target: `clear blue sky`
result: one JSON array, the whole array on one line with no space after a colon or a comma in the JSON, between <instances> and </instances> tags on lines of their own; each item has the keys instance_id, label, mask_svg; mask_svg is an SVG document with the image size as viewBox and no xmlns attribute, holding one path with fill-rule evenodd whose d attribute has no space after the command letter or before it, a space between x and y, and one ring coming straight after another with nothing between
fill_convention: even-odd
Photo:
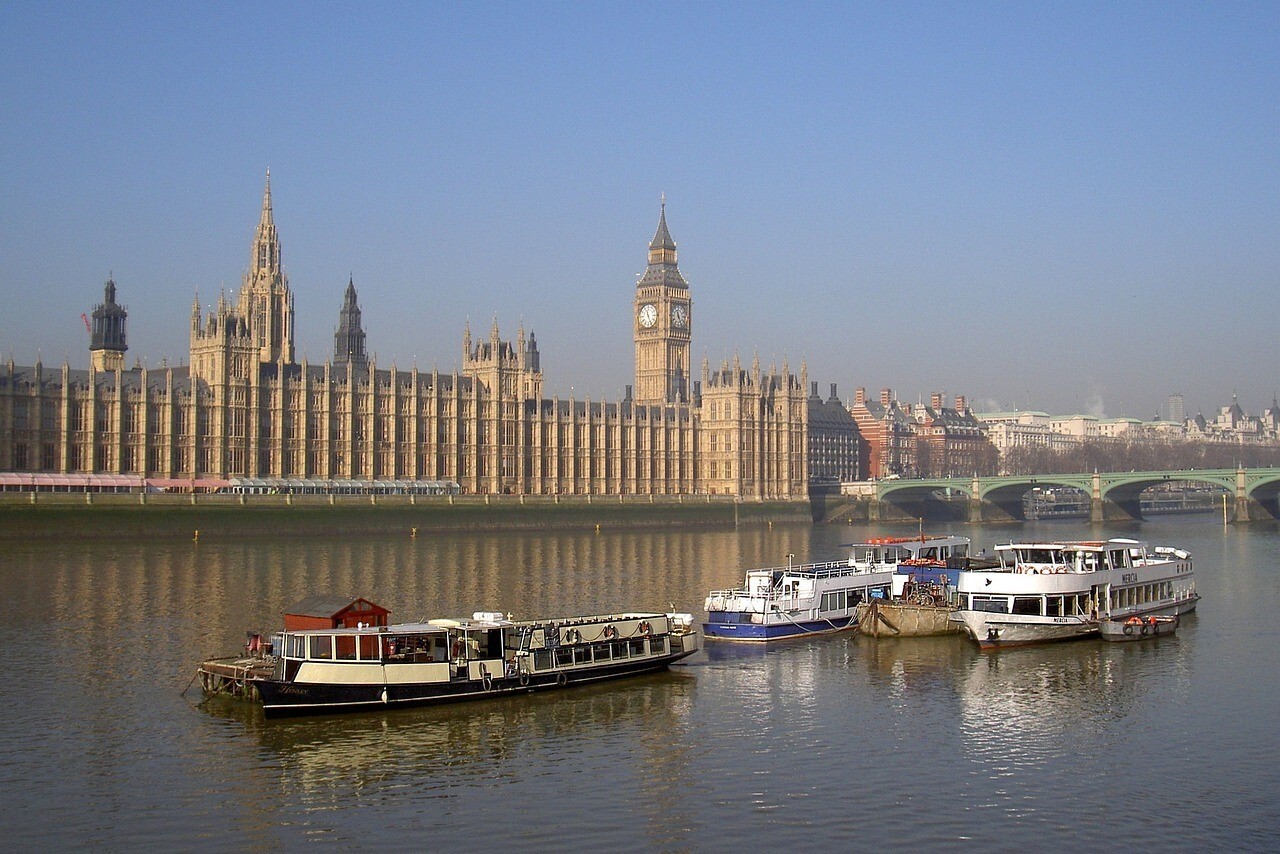
<instances>
[{"instance_id":1,"label":"clear blue sky","mask_svg":"<svg viewBox=\"0 0 1280 854\"><path fill-rule=\"evenodd\" d=\"M822 389L891 386L909 401L938 389L989 406L1151 417L1179 390L1191 412L1228 403L1233 390L1256 413L1280 386L1276 343L1280 317L1280 5L1231 3L540 4L90 4L6 2L0 9L0 350L20 363L87 365L87 338L79 316L99 301L110 270L129 313L129 360L186 362L193 293L207 304L240 284L269 166L285 267L295 294L299 358L328 359L346 280L353 273L371 347L381 364L456 370L464 321L485 335L495 315L508 338L520 321L539 336L548 393L616 399L632 378L632 290L666 192L669 224L694 296L694 358L806 362Z\"/></svg>"}]
</instances>

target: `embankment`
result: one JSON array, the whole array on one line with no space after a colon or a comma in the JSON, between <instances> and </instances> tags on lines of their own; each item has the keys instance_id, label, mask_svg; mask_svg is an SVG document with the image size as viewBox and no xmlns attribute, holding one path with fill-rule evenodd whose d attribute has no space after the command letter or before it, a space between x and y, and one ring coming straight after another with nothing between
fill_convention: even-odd
<instances>
[{"instance_id":1,"label":"embankment","mask_svg":"<svg viewBox=\"0 0 1280 854\"><path fill-rule=\"evenodd\" d=\"M72 539L87 540L136 539L223 539L253 537L358 536L469 530L669 528L674 527L730 527L778 522L811 522L810 501L744 501L708 496L620 496L525 497L515 496L353 496L64 494L10 494L0 496L0 541Z\"/></svg>"}]
</instances>

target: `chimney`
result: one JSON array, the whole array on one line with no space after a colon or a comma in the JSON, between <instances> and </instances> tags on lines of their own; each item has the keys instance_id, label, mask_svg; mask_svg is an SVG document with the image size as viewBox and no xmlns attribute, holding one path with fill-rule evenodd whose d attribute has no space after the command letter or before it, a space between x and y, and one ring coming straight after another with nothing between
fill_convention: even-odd
<instances>
[{"instance_id":1,"label":"chimney","mask_svg":"<svg viewBox=\"0 0 1280 854\"><path fill-rule=\"evenodd\" d=\"M931 396L931 401L930 406L935 411L940 411L943 407L943 393L933 393Z\"/></svg>"},{"instance_id":2,"label":"chimney","mask_svg":"<svg viewBox=\"0 0 1280 854\"><path fill-rule=\"evenodd\" d=\"M818 381L811 381L811 397L816 398L818 397Z\"/></svg>"},{"instance_id":3,"label":"chimney","mask_svg":"<svg viewBox=\"0 0 1280 854\"><path fill-rule=\"evenodd\" d=\"M957 395L955 399L955 407L957 412L961 415L965 415L967 411L967 404L966 397L962 395Z\"/></svg>"},{"instance_id":4,"label":"chimney","mask_svg":"<svg viewBox=\"0 0 1280 854\"><path fill-rule=\"evenodd\" d=\"M833 402L838 402L839 399L837 393L837 383L830 383L830 393L829 400Z\"/></svg>"},{"instance_id":5,"label":"chimney","mask_svg":"<svg viewBox=\"0 0 1280 854\"><path fill-rule=\"evenodd\" d=\"M880 404L886 407L890 406L892 402L892 389L885 387L880 390Z\"/></svg>"},{"instance_id":6,"label":"chimney","mask_svg":"<svg viewBox=\"0 0 1280 854\"><path fill-rule=\"evenodd\" d=\"M858 387L855 391L854 405L864 405L866 401L866 391L864 387Z\"/></svg>"},{"instance_id":7,"label":"chimney","mask_svg":"<svg viewBox=\"0 0 1280 854\"><path fill-rule=\"evenodd\" d=\"M628 401L632 400L633 389L632 385L626 385L626 391L624 401Z\"/></svg>"}]
</instances>

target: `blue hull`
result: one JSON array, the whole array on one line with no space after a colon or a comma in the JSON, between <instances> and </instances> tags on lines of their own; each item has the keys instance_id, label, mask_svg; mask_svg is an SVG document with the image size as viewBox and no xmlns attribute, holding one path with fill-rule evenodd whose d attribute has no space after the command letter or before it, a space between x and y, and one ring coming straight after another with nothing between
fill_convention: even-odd
<instances>
[{"instance_id":1,"label":"blue hull","mask_svg":"<svg viewBox=\"0 0 1280 854\"><path fill-rule=\"evenodd\" d=\"M752 623L733 623L707 622L703 624L704 637L722 640L731 640L761 642L836 632L855 627L854 615L804 622L788 622L770 625L764 625Z\"/></svg>"}]
</instances>

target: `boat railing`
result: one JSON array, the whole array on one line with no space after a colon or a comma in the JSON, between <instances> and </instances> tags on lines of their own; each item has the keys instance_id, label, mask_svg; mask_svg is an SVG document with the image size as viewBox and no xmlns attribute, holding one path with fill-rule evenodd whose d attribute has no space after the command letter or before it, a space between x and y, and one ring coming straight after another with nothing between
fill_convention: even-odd
<instances>
[{"instance_id":1,"label":"boat railing","mask_svg":"<svg viewBox=\"0 0 1280 854\"><path fill-rule=\"evenodd\" d=\"M875 564L857 563L846 560L837 560L766 568L759 570L753 570L752 574L780 573L792 576L799 576L817 578L825 578L890 570L896 567L897 563Z\"/></svg>"}]
</instances>

